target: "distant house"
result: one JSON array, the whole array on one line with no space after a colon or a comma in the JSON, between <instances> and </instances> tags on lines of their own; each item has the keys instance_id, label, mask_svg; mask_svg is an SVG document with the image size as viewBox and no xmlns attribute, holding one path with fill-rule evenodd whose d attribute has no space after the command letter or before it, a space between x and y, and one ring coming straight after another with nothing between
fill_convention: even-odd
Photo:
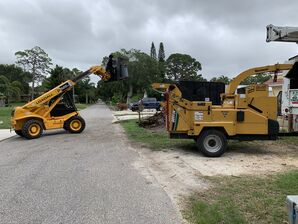
<instances>
[{"instance_id":1,"label":"distant house","mask_svg":"<svg viewBox=\"0 0 298 224\"><path fill-rule=\"evenodd\" d=\"M264 83L265 84L272 88L272 96L278 96L282 91L282 87L284 83L284 76L287 74L282 74L278 75L276 80L274 80L274 77L273 77ZM287 59L289 60L284 63L293 63L297 61L298 61L298 55L297 55Z\"/></svg>"},{"instance_id":2,"label":"distant house","mask_svg":"<svg viewBox=\"0 0 298 224\"><path fill-rule=\"evenodd\" d=\"M264 83L264 84L268 85L269 89L269 95L272 96L276 96L277 98L277 103L278 109L277 107L278 113L278 115L281 115L282 96L282 92L284 80L284 74L280 74L282 75L278 75L276 80L274 80L274 77L271 78Z\"/></svg>"},{"instance_id":3,"label":"distant house","mask_svg":"<svg viewBox=\"0 0 298 224\"><path fill-rule=\"evenodd\" d=\"M286 74L286 72L278 75L276 80L274 80L274 77L273 77L264 83L268 85L270 94L272 96L276 96L278 100L278 114L280 115L282 114L284 110L282 108L284 104L288 105L287 94L289 86L289 80L284 78L284 77ZM298 61L298 55L295 56L290 58L284 63L293 63L296 61ZM283 92L284 90L284 94L282 94Z\"/></svg>"},{"instance_id":4,"label":"distant house","mask_svg":"<svg viewBox=\"0 0 298 224\"><path fill-rule=\"evenodd\" d=\"M282 88L284 81L284 75L282 74L283 75L278 75L276 80L274 80L274 77L271 78L264 83L264 84L268 85L270 91L270 95L274 96L278 96L278 93L279 95L281 91L282 93Z\"/></svg>"}]
</instances>

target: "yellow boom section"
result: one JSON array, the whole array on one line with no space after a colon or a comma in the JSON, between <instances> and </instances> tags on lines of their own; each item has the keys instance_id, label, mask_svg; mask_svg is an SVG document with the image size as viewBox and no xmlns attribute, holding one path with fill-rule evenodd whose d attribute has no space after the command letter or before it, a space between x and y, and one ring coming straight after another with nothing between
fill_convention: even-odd
<instances>
[{"instance_id":1,"label":"yellow boom section","mask_svg":"<svg viewBox=\"0 0 298 224\"><path fill-rule=\"evenodd\" d=\"M108 72L107 72L105 68L101 66L92 66L89 70L89 72L94 74L100 76L103 81L107 81L111 78L111 74Z\"/></svg>"},{"instance_id":2,"label":"yellow boom section","mask_svg":"<svg viewBox=\"0 0 298 224\"><path fill-rule=\"evenodd\" d=\"M270 65L261 67L257 67L249 69L241 73L230 82L227 89L226 94L234 94L238 86L243 80L252 75L269 72L277 72L283 70L290 70L293 66L293 64L276 64L274 65Z\"/></svg>"}]
</instances>

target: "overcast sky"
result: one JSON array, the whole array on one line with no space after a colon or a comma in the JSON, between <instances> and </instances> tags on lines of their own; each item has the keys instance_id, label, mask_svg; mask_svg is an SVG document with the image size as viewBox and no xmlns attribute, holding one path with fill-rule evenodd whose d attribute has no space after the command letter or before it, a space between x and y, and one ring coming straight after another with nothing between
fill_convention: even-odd
<instances>
[{"instance_id":1,"label":"overcast sky","mask_svg":"<svg viewBox=\"0 0 298 224\"><path fill-rule=\"evenodd\" d=\"M133 48L141 50L149 54L152 40L158 50L159 42L164 42L166 57L173 53L181 53L188 54L200 61L203 69L201 74L208 79L214 76L225 75L232 77L248 68L281 62L297 54L297 45L293 43L284 43L276 42L266 43L266 25L271 24L282 26L298 26L297 14L298 6L297 0L157 0L29 0L0 0L0 63L14 63L15 59L14 53L19 50L29 49L35 46L39 46L45 50L53 60L53 62L63 66L74 67L85 70L92 65L100 63L103 56L122 48L129 49Z\"/></svg>"}]
</instances>

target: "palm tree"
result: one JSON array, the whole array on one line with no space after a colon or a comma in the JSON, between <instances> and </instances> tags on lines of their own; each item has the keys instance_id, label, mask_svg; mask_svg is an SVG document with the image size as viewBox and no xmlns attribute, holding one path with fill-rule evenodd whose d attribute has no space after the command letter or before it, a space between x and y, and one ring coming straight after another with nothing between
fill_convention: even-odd
<instances>
[{"instance_id":1,"label":"palm tree","mask_svg":"<svg viewBox=\"0 0 298 224\"><path fill-rule=\"evenodd\" d=\"M91 88L95 86L94 85L93 83L90 83L90 78L88 78L90 77L86 78L81 81L82 93L85 94L85 103L88 104L90 100L90 94L91 96L93 91L91 90L94 88Z\"/></svg>"},{"instance_id":2,"label":"palm tree","mask_svg":"<svg viewBox=\"0 0 298 224\"><path fill-rule=\"evenodd\" d=\"M2 93L6 98L8 103L9 99L18 100L20 100L20 97L22 89L22 85L19 81L15 81L11 82L9 80L6 76L2 75L0 75L0 93Z\"/></svg>"}]
</instances>

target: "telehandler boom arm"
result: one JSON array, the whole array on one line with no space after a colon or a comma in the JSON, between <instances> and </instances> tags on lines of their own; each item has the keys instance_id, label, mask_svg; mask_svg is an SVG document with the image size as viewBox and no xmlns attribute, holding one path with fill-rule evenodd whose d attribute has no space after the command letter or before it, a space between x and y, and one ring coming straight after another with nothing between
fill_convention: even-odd
<instances>
[{"instance_id":1,"label":"telehandler boom arm","mask_svg":"<svg viewBox=\"0 0 298 224\"><path fill-rule=\"evenodd\" d=\"M53 98L59 95L61 95L65 93L71 89L78 81L91 74L95 74L101 77L103 81L107 81L110 79L111 75L101 66L92 66L91 68L71 80L68 80L64 82L58 86L49 91L35 99L24 105L23 108L31 108L40 106L47 102Z\"/></svg>"},{"instance_id":2,"label":"telehandler boom arm","mask_svg":"<svg viewBox=\"0 0 298 224\"><path fill-rule=\"evenodd\" d=\"M31 108L38 107L58 96L61 96L72 88L77 82L90 75L90 74L94 74L100 77L104 81L115 81L119 79L123 79L127 78L128 74L127 73L127 67L122 61L116 62L117 63L116 65L114 60L112 55L109 55L109 60L106 67L100 66L93 66L86 71L73 78L72 80L68 80L64 82L58 86L47 92L35 99L24 105L23 108ZM57 102L59 101L58 99Z\"/></svg>"},{"instance_id":3,"label":"telehandler boom arm","mask_svg":"<svg viewBox=\"0 0 298 224\"><path fill-rule=\"evenodd\" d=\"M111 74L108 72L107 71L104 67L100 66L92 66L91 68L74 78L71 80L75 83L79 81L85 77L91 75L89 74L94 74L100 76L103 81L107 81L111 78Z\"/></svg>"}]
</instances>

